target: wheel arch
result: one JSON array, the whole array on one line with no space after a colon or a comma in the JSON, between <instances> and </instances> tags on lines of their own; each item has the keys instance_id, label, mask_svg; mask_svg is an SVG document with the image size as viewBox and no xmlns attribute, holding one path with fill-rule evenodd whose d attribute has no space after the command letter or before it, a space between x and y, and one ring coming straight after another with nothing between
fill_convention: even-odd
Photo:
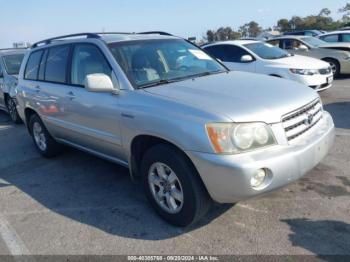
<instances>
[{"instance_id":1,"label":"wheel arch","mask_svg":"<svg viewBox=\"0 0 350 262\"><path fill-rule=\"evenodd\" d=\"M138 180L140 177L140 165L143 157L146 152L152 147L160 144L167 145L174 149L181 154L186 158L197 173L198 175L198 172L193 162L192 161L183 149L174 143L166 139L153 135L140 134L134 137L131 142L130 146L129 167L131 176L134 180Z\"/></svg>"},{"instance_id":2,"label":"wheel arch","mask_svg":"<svg viewBox=\"0 0 350 262\"><path fill-rule=\"evenodd\" d=\"M30 134L31 134L31 131L29 126L29 122L32 115L34 115L34 114L39 116L40 117L38 113L33 109L29 107L28 107L26 108L25 108L24 112L25 116L25 120L24 121Z\"/></svg>"}]
</instances>

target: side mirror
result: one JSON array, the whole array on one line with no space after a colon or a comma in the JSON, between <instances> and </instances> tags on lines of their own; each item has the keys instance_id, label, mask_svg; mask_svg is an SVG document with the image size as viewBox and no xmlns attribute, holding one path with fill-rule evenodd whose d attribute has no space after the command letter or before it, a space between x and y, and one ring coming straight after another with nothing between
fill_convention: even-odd
<instances>
[{"instance_id":1,"label":"side mirror","mask_svg":"<svg viewBox=\"0 0 350 262\"><path fill-rule=\"evenodd\" d=\"M300 45L298 49L298 50L303 51L308 51L309 50L307 46L304 45Z\"/></svg>"},{"instance_id":2,"label":"side mirror","mask_svg":"<svg viewBox=\"0 0 350 262\"><path fill-rule=\"evenodd\" d=\"M245 55L241 57L241 62L246 63L248 63L254 61L254 58L250 55Z\"/></svg>"},{"instance_id":3,"label":"side mirror","mask_svg":"<svg viewBox=\"0 0 350 262\"><path fill-rule=\"evenodd\" d=\"M113 82L112 81L110 77L105 74L99 73L95 73L97 74L90 74L86 76L85 81L85 89L91 92L104 92L117 93L119 89L114 88Z\"/></svg>"}]
</instances>

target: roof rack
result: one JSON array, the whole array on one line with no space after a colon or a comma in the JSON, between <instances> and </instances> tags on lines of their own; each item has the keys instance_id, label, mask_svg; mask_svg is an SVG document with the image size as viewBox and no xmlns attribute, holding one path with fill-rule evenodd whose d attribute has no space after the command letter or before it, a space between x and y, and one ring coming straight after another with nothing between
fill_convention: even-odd
<instances>
[{"instance_id":1,"label":"roof rack","mask_svg":"<svg viewBox=\"0 0 350 262\"><path fill-rule=\"evenodd\" d=\"M51 43L55 40L60 40L62 39L75 37L84 36L87 38L101 39L101 35L116 34L136 34L135 32L131 33L127 32L99 32L95 33L83 33L71 34L55 37L47 39L34 43L31 47L32 49L42 45L47 45ZM157 34L161 35L172 36L172 35L166 32L158 31L152 31L148 32L142 32L137 34Z\"/></svg>"},{"instance_id":2,"label":"roof rack","mask_svg":"<svg viewBox=\"0 0 350 262\"><path fill-rule=\"evenodd\" d=\"M72 34L60 36L43 40L38 42L34 43L31 48L35 48L41 45L47 45L51 43L53 42L51 41L57 40L74 37L82 36L86 36L86 38L93 38L97 39L102 38L96 33L80 33L76 34Z\"/></svg>"},{"instance_id":3,"label":"roof rack","mask_svg":"<svg viewBox=\"0 0 350 262\"><path fill-rule=\"evenodd\" d=\"M167 36L174 36L171 34L166 32L160 31L151 31L147 32L141 32L137 34L157 34Z\"/></svg>"}]
</instances>

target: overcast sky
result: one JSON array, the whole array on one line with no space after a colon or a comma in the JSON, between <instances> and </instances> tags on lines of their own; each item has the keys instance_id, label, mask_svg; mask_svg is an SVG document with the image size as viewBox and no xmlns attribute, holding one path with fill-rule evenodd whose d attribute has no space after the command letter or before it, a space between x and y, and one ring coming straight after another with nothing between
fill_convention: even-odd
<instances>
[{"instance_id":1,"label":"overcast sky","mask_svg":"<svg viewBox=\"0 0 350 262\"><path fill-rule=\"evenodd\" d=\"M305 16L311 14L317 14L324 6L332 10L334 18L339 18L338 9L350 1L342 0L247 0L243 1L233 0L142 0L62 0L58 1L32 0L28 1L8 0L0 0L0 48L12 46L12 42L23 41L34 42L46 38L63 34L80 32L113 31L120 31L135 32L151 30L160 30L169 32L183 37L194 36L200 37L204 35L207 29L215 29L221 26L231 26L236 29L241 25L254 19L265 28L274 25L279 18L289 18L293 15Z\"/></svg>"}]
</instances>

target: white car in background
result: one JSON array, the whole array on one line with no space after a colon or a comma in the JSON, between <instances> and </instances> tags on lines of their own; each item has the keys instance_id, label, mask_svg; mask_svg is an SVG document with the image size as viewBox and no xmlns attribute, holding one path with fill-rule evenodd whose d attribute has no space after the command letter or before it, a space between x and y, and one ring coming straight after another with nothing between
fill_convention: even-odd
<instances>
[{"instance_id":1,"label":"white car in background","mask_svg":"<svg viewBox=\"0 0 350 262\"><path fill-rule=\"evenodd\" d=\"M331 43L349 43L350 41L350 31L334 31L332 32L331 32L318 36L318 38L326 42Z\"/></svg>"},{"instance_id":2,"label":"white car in background","mask_svg":"<svg viewBox=\"0 0 350 262\"><path fill-rule=\"evenodd\" d=\"M245 40L239 40L235 41L228 41L209 44L202 47L209 54L223 62L230 70L250 72L269 75L282 78L296 81L306 85L318 91L326 90L332 86L333 78L333 73L329 63L316 59L303 56L293 55L279 48L265 42Z\"/></svg>"}]
</instances>

